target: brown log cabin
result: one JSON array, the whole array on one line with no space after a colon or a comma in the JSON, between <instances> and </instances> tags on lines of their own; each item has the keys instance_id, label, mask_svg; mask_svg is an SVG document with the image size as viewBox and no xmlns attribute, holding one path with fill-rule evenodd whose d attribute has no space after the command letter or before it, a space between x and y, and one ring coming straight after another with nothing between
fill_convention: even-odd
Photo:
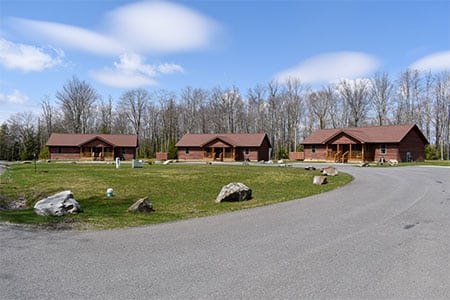
<instances>
[{"instance_id":1,"label":"brown log cabin","mask_svg":"<svg viewBox=\"0 0 450 300\"><path fill-rule=\"evenodd\" d=\"M271 144L266 134L185 134L182 138L176 145L178 149L178 159L183 160L225 161L259 161L264 160L266 161L270 159L270 152Z\"/></svg>"},{"instance_id":2,"label":"brown log cabin","mask_svg":"<svg viewBox=\"0 0 450 300\"><path fill-rule=\"evenodd\" d=\"M118 157L123 160L127 160L134 159L136 155L137 141L137 135L94 134L65 134L53 133L48 140L47 145L49 148L49 159L80 160L113 160Z\"/></svg>"},{"instance_id":3,"label":"brown log cabin","mask_svg":"<svg viewBox=\"0 0 450 300\"><path fill-rule=\"evenodd\" d=\"M341 128L317 130L303 141L305 160L314 160L346 163L347 162L368 162L384 160L396 160L400 162L423 161L425 157L425 146L429 142L416 125L397 125L395 126L380 126L353 128Z\"/></svg>"}]
</instances>

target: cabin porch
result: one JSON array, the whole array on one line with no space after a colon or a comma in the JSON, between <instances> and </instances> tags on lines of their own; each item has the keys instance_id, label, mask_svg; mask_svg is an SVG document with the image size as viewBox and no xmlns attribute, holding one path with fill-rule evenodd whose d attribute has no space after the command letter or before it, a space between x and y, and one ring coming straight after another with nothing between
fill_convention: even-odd
<instances>
[{"instance_id":1,"label":"cabin porch","mask_svg":"<svg viewBox=\"0 0 450 300\"><path fill-rule=\"evenodd\" d=\"M367 144L326 144L326 161L332 161L337 163L358 162L362 162L373 161L375 156L375 150Z\"/></svg>"}]
</instances>

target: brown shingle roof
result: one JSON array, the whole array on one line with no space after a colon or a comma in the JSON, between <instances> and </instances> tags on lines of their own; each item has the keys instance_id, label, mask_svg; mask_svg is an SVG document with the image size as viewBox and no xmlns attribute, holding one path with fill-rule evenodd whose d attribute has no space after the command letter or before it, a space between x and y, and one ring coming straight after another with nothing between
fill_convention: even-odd
<instances>
[{"instance_id":1,"label":"brown shingle roof","mask_svg":"<svg viewBox=\"0 0 450 300\"><path fill-rule=\"evenodd\" d=\"M94 139L98 138L116 147L137 147L137 135L129 135L107 134L68 134L52 133L47 143L47 146L80 146Z\"/></svg>"},{"instance_id":2,"label":"brown shingle roof","mask_svg":"<svg viewBox=\"0 0 450 300\"><path fill-rule=\"evenodd\" d=\"M266 137L270 147L270 142L267 137L267 135L263 133L264 134L185 134L182 138L176 145L178 147L201 147L217 139L222 141L235 147L257 147L261 146Z\"/></svg>"},{"instance_id":3,"label":"brown shingle roof","mask_svg":"<svg viewBox=\"0 0 450 300\"><path fill-rule=\"evenodd\" d=\"M356 139L362 143L400 143L406 135L413 129L417 130L425 142L428 143L428 141L416 125L395 125L393 126L374 126L370 127L348 128L325 129L316 131L304 140L301 144L325 144L340 133L346 134Z\"/></svg>"}]
</instances>

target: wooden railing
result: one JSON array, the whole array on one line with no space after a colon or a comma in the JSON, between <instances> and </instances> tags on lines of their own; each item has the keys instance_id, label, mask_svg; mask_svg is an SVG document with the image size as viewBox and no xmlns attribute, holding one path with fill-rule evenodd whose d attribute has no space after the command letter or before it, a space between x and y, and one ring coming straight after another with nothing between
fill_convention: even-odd
<instances>
[{"instance_id":1,"label":"wooden railing","mask_svg":"<svg viewBox=\"0 0 450 300\"><path fill-rule=\"evenodd\" d=\"M208 160L212 160L216 159L217 160L230 159L234 159L233 155L234 154L230 152L220 153L216 158L216 154L213 152L214 153L209 152L204 152L204 159Z\"/></svg>"},{"instance_id":2,"label":"wooden railing","mask_svg":"<svg viewBox=\"0 0 450 300\"><path fill-rule=\"evenodd\" d=\"M103 152L103 154L101 153L95 153L87 151L80 153L80 158L83 159L101 160L108 159L114 159L114 153L112 152Z\"/></svg>"},{"instance_id":3,"label":"wooden railing","mask_svg":"<svg viewBox=\"0 0 450 300\"><path fill-rule=\"evenodd\" d=\"M352 150L351 154L351 158L354 159L361 159L362 157L362 151Z\"/></svg>"}]
</instances>

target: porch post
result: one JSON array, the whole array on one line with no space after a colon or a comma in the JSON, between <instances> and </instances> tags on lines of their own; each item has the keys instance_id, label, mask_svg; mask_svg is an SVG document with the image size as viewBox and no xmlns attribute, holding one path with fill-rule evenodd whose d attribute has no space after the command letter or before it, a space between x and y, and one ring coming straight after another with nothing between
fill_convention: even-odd
<instances>
[{"instance_id":1,"label":"porch post","mask_svg":"<svg viewBox=\"0 0 450 300\"><path fill-rule=\"evenodd\" d=\"M326 144L326 160L329 160L328 144Z\"/></svg>"},{"instance_id":2,"label":"porch post","mask_svg":"<svg viewBox=\"0 0 450 300\"><path fill-rule=\"evenodd\" d=\"M349 149L349 158L352 158L352 144L350 144Z\"/></svg>"},{"instance_id":3,"label":"porch post","mask_svg":"<svg viewBox=\"0 0 450 300\"><path fill-rule=\"evenodd\" d=\"M361 146L362 150L362 161L365 162L365 150L364 152L365 148L365 144L361 144L362 148Z\"/></svg>"}]
</instances>

